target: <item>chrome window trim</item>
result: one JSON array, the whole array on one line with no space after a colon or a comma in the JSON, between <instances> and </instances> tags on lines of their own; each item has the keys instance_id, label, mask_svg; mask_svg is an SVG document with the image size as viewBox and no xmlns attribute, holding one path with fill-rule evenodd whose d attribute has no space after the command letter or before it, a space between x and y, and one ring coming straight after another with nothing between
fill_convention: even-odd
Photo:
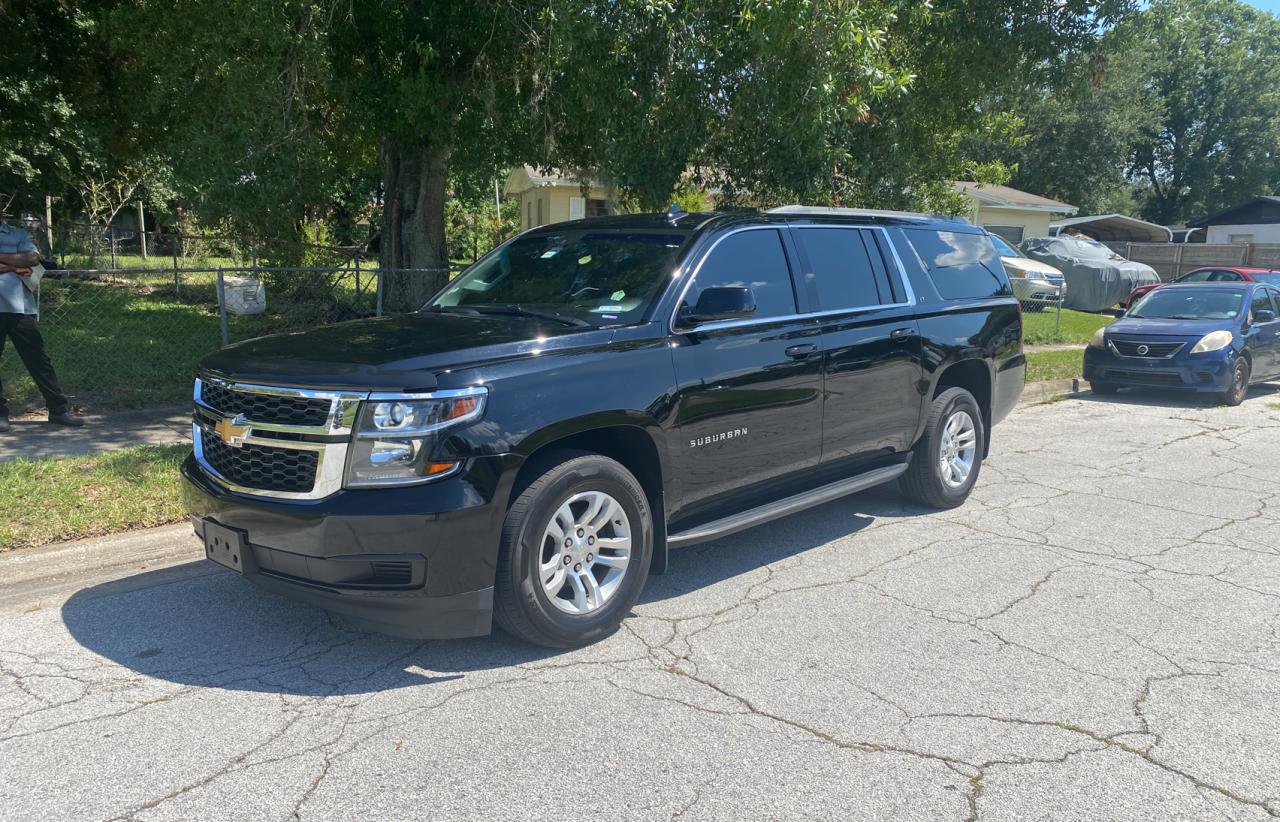
<instances>
[{"instance_id":1,"label":"chrome window trim","mask_svg":"<svg viewBox=\"0 0 1280 822\"><path fill-rule=\"evenodd\" d=\"M737 228L724 233L705 251L682 286L668 322L668 328L672 334L687 334L776 323L820 319L833 316L907 307L917 304L916 296L898 251L887 229L881 226L847 225L821 225L787 226L790 230L827 229L860 230L880 232L892 255L892 262L885 260L886 267L894 266L907 298L902 302L835 309L758 318L713 321L697 325L687 329L679 329L676 324L680 306L705 262L722 240L740 232L756 230L780 230L780 226L775 224L760 224Z\"/></svg>"},{"instance_id":2,"label":"chrome window trim","mask_svg":"<svg viewBox=\"0 0 1280 822\"><path fill-rule=\"evenodd\" d=\"M306 389L238 382L199 374L194 383L192 433L195 459L202 471L219 485L231 491L249 496L301 502L324 499L343 489L348 458L356 433L354 429L362 403L371 400L413 400L487 396L489 388L481 386L425 392L362 392L332 389ZM264 423L245 418L243 424L248 429L242 443L275 448L314 451L318 455L315 481L311 490L306 492L280 492L245 486L222 475L205 459L203 452L204 423L211 427L221 419L233 418L203 402L202 392L205 382L230 390L284 397L330 400L330 407L326 424L319 426L290 425L279 423ZM454 475L462 468L460 461L454 469L415 481L397 483L397 487L424 484ZM291 434L327 438L323 441L286 440L268 436L256 436L255 432ZM362 488L378 486L358 484L350 487ZM461 422L451 421L442 428ZM389 436L382 433L371 438Z\"/></svg>"}]
</instances>

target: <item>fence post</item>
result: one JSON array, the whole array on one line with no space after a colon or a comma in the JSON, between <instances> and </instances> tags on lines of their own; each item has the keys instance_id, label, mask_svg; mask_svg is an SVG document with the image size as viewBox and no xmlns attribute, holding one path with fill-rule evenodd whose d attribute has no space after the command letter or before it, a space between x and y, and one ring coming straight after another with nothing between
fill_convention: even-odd
<instances>
[{"instance_id":1,"label":"fence post","mask_svg":"<svg viewBox=\"0 0 1280 822\"><path fill-rule=\"evenodd\" d=\"M223 347L229 343L228 327L225 294L225 287L224 272L223 268L219 268L217 272L217 293L219 306L221 339Z\"/></svg>"},{"instance_id":2,"label":"fence post","mask_svg":"<svg viewBox=\"0 0 1280 822\"><path fill-rule=\"evenodd\" d=\"M140 199L137 203L138 221L138 227L141 255L144 261L148 259L148 254L146 238L145 220L143 203Z\"/></svg>"},{"instance_id":3,"label":"fence post","mask_svg":"<svg viewBox=\"0 0 1280 822\"><path fill-rule=\"evenodd\" d=\"M178 250L180 242L180 234L175 233L171 235L171 246L173 265L175 291L175 295L180 294L180 282L178 266Z\"/></svg>"},{"instance_id":4,"label":"fence post","mask_svg":"<svg viewBox=\"0 0 1280 822\"><path fill-rule=\"evenodd\" d=\"M111 250L111 260L112 270L118 269L117 260L116 245L117 241L116 236L116 231L113 224L109 226L109 230Z\"/></svg>"},{"instance_id":5,"label":"fence post","mask_svg":"<svg viewBox=\"0 0 1280 822\"><path fill-rule=\"evenodd\" d=\"M1241 264L1245 266L1250 265L1253 247L1253 243L1247 243L1243 244L1242 243Z\"/></svg>"},{"instance_id":6,"label":"fence post","mask_svg":"<svg viewBox=\"0 0 1280 822\"><path fill-rule=\"evenodd\" d=\"M1172 273L1172 278L1177 279L1182 274L1182 266L1183 252L1185 248L1185 244L1176 244L1174 252L1174 269Z\"/></svg>"},{"instance_id":7,"label":"fence post","mask_svg":"<svg viewBox=\"0 0 1280 822\"><path fill-rule=\"evenodd\" d=\"M359 252L357 251L354 258L356 291L355 289L355 309L359 310L362 302L361 279L360 256Z\"/></svg>"},{"instance_id":8,"label":"fence post","mask_svg":"<svg viewBox=\"0 0 1280 822\"><path fill-rule=\"evenodd\" d=\"M377 271L376 298L376 316L381 317L383 314L383 296L384 270L380 267Z\"/></svg>"}]
</instances>

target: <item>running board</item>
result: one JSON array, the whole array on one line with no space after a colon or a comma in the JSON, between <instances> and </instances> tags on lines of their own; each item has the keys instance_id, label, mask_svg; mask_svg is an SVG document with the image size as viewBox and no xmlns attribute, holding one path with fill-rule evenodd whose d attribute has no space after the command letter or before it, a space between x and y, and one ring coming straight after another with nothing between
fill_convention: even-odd
<instances>
[{"instance_id":1,"label":"running board","mask_svg":"<svg viewBox=\"0 0 1280 822\"><path fill-rule=\"evenodd\" d=\"M892 480L906 471L908 464L902 463L876 469L734 515L720 519L692 529L669 535L667 541L668 548L679 548L722 537L777 519Z\"/></svg>"}]
</instances>

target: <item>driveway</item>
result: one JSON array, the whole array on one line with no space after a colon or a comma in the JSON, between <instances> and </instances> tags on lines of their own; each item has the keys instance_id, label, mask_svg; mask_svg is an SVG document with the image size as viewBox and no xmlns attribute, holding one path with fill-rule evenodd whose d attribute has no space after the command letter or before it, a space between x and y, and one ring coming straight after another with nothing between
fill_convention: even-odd
<instances>
[{"instance_id":1,"label":"driveway","mask_svg":"<svg viewBox=\"0 0 1280 822\"><path fill-rule=\"evenodd\" d=\"M504 637L420 644L351 632L319 612L263 595L232 574L200 565L96 585L57 603L0 610L0 816L13 819L758 819L1261 819L1280 815L1280 394L1264 388L1235 410L1146 395L1066 401L1021 409L999 428L973 500L955 512L927 513L904 506L890 490L864 494L675 555L669 574L654 578L625 629L596 646L568 654L531 649Z\"/></svg>"}]
</instances>

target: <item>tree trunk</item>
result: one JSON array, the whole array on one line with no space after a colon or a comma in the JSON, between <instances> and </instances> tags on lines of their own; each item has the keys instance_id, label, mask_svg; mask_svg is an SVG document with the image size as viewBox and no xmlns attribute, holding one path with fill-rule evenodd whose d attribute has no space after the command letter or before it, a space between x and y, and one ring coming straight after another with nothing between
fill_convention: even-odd
<instances>
[{"instance_id":1,"label":"tree trunk","mask_svg":"<svg viewBox=\"0 0 1280 822\"><path fill-rule=\"evenodd\" d=\"M448 256L445 244L445 205L449 151L447 147L429 142L423 146L386 138L381 148L384 192L380 255L380 266L391 269L429 269L384 275L383 302L387 312L414 311L448 281Z\"/></svg>"}]
</instances>

